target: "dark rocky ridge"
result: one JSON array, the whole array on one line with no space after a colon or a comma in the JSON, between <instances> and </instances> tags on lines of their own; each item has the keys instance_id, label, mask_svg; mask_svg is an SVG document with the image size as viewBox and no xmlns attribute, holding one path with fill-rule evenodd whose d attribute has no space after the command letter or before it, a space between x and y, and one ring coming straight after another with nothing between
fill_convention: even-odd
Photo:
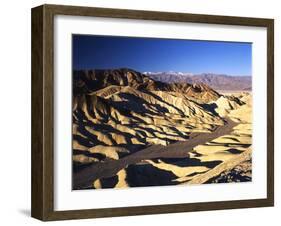
<instances>
[{"instance_id":1,"label":"dark rocky ridge","mask_svg":"<svg viewBox=\"0 0 281 226\"><path fill-rule=\"evenodd\" d=\"M211 88L207 85L201 82L196 83L180 82L172 82L168 83L159 81L139 72L130 69L124 68L119 69L109 70L82 70L73 72L73 88L74 96L81 94L90 94L98 90L102 89L111 85L120 86L129 86L135 89L143 91L160 91L177 92L187 94L191 97L198 98L204 100L215 100L220 97L220 94Z\"/></svg>"}]
</instances>

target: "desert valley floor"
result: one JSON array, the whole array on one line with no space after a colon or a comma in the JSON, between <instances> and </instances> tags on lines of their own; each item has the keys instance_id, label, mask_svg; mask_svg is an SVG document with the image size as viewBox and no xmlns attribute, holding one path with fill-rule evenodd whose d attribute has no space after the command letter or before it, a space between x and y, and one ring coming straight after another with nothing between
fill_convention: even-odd
<instances>
[{"instance_id":1,"label":"desert valley floor","mask_svg":"<svg viewBox=\"0 0 281 226\"><path fill-rule=\"evenodd\" d=\"M73 189L123 188L130 187L191 184L237 182L251 181L252 175L251 153L252 133L252 99L250 91L218 92L203 83L166 83L154 80L149 76L130 69L119 69L117 70L100 70L74 71L73 80Z\"/></svg>"}]
</instances>

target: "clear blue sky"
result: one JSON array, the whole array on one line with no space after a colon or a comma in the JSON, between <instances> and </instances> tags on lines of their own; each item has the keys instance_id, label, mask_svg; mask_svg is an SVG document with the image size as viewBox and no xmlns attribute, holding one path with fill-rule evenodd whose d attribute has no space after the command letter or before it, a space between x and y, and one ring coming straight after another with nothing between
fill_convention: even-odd
<instances>
[{"instance_id":1,"label":"clear blue sky","mask_svg":"<svg viewBox=\"0 0 281 226\"><path fill-rule=\"evenodd\" d=\"M73 69L101 69L130 68L142 72L148 71L155 72L175 71L178 72L188 72L196 74L201 73L219 73L231 75L251 75L252 59L252 45L248 43L222 42L166 39L150 38L138 38L110 36L78 35L73 35Z\"/></svg>"}]
</instances>

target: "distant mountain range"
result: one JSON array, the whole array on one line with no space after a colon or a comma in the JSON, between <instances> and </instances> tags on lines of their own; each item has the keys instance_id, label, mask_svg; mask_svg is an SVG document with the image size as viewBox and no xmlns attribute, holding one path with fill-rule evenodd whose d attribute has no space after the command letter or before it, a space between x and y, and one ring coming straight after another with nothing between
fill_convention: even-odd
<instances>
[{"instance_id":1,"label":"distant mountain range","mask_svg":"<svg viewBox=\"0 0 281 226\"><path fill-rule=\"evenodd\" d=\"M206 73L194 75L189 73L175 72L144 72L144 74L150 77L156 81L159 81L167 83L187 83L194 84L203 83L207 85L216 90L225 91L251 91L252 87L252 80L251 76L233 76L221 74Z\"/></svg>"}]
</instances>

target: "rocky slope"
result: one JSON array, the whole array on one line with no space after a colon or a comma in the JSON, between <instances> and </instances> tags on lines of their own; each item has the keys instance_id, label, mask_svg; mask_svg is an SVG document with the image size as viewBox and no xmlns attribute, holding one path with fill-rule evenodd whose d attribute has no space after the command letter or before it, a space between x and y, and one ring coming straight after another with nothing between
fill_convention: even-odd
<instances>
[{"instance_id":1,"label":"rocky slope","mask_svg":"<svg viewBox=\"0 0 281 226\"><path fill-rule=\"evenodd\" d=\"M192 97L205 101L216 100L220 96L217 92L206 85L202 83L195 83L191 84L186 82L176 83L175 82L167 83L159 81L154 80L148 76L145 75L130 69L122 68L123 69L107 70L98 70L78 71L74 71L73 80L73 87L74 95L81 94L90 94L98 90L112 86L116 88L122 86L120 87L128 86L137 90L144 91L156 91L175 92L185 94L187 94Z\"/></svg>"}]
</instances>

